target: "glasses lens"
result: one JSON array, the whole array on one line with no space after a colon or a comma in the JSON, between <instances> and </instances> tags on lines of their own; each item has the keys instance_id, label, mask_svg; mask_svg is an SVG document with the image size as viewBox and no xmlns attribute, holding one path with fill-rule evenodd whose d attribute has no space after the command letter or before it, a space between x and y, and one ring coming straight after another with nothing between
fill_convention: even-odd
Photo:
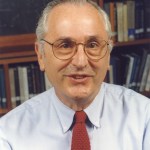
<instances>
[{"instance_id":1,"label":"glasses lens","mask_svg":"<svg viewBox=\"0 0 150 150\"><path fill-rule=\"evenodd\" d=\"M60 40L56 41L53 45L53 49L54 55L58 58L63 60L71 58L74 54L75 52L76 43L73 41L69 39L63 39L65 40Z\"/></svg>"},{"instance_id":2,"label":"glasses lens","mask_svg":"<svg viewBox=\"0 0 150 150\"><path fill-rule=\"evenodd\" d=\"M86 53L90 59L96 60L100 59L104 57L107 51L107 42L103 40L104 41L95 42L97 41L91 42L86 43L85 48Z\"/></svg>"}]
</instances>

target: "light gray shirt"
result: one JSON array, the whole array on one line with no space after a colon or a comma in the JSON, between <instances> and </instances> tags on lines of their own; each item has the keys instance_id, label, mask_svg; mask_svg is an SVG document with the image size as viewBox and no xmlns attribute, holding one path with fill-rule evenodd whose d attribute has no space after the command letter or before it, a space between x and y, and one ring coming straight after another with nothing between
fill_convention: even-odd
<instances>
[{"instance_id":1,"label":"light gray shirt","mask_svg":"<svg viewBox=\"0 0 150 150\"><path fill-rule=\"evenodd\" d=\"M133 91L120 86L103 83L100 90L98 94L90 106L84 110L89 118L89 123L87 124L87 128L90 140L91 146L91 150L150 150L150 99L147 98ZM74 115L74 111L63 104L58 98L55 94L55 91L52 87L51 89L27 101L23 104L16 108L0 119L0 150L70 150L71 148L72 129L71 127L73 120Z\"/></svg>"}]
</instances>

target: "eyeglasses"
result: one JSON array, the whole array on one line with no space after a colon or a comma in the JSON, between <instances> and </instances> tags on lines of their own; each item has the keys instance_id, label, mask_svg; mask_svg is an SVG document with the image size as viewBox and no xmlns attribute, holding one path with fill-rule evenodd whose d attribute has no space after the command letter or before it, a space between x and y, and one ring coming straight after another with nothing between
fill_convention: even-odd
<instances>
[{"instance_id":1,"label":"eyeglasses","mask_svg":"<svg viewBox=\"0 0 150 150\"><path fill-rule=\"evenodd\" d=\"M89 40L85 43L76 43L74 40L70 39L60 39L56 41L53 43L51 43L45 40L46 39L41 39L41 41L43 41L52 46L52 50L54 55L57 59L63 60L67 60L72 58L76 53L79 45L82 45L85 53L89 59L94 61L102 59L106 54L108 50L108 47L109 43L104 40Z\"/></svg>"}]
</instances>

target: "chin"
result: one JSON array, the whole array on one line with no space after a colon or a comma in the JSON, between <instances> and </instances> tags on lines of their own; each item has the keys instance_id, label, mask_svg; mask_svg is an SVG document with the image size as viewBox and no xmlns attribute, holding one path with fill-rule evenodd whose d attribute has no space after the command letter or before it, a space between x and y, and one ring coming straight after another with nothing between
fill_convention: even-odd
<instances>
[{"instance_id":1,"label":"chin","mask_svg":"<svg viewBox=\"0 0 150 150\"><path fill-rule=\"evenodd\" d=\"M80 88L69 90L69 94L72 99L77 100L81 100L88 99L90 97L92 97L90 96L94 94L94 91L92 89L81 87L83 88Z\"/></svg>"}]
</instances>

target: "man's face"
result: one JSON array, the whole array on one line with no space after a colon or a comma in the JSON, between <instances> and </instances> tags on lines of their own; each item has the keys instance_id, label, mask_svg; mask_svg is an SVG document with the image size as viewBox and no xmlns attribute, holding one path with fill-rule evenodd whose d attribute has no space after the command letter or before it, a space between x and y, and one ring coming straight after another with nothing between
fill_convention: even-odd
<instances>
[{"instance_id":1,"label":"man's face","mask_svg":"<svg viewBox=\"0 0 150 150\"><path fill-rule=\"evenodd\" d=\"M62 102L69 106L73 108L74 103L88 106L96 96L100 88L100 86L103 81L109 66L109 49L104 58L97 61L93 61L89 59L85 53L82 45L79 45L77 52L70 60L60 60L56 58L53 54L52 50L52 46L51 46L44 42L44 50L45 54L44 58L39 57L39 61L41 68L46 71L46 73L50 81L53 85L55 89L57 95ZM48 30L46 35L44 39L52 43L59 39L72 39L79 43L84 43L92 37L95 39L102 39L107 41L108 37L104 27L103 18L99 15L97 10L89 4L82 6L75 5L69 4L64 4L55 7L49 15L48 22ZM40 55L38 51L36 52Z\"/></svg>"}]
</instances>

